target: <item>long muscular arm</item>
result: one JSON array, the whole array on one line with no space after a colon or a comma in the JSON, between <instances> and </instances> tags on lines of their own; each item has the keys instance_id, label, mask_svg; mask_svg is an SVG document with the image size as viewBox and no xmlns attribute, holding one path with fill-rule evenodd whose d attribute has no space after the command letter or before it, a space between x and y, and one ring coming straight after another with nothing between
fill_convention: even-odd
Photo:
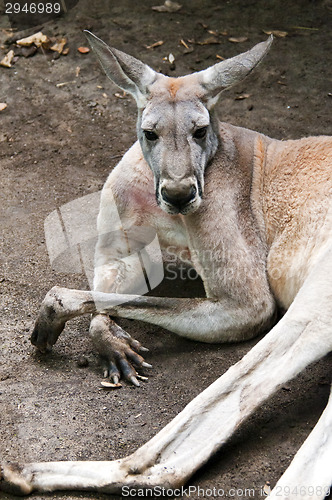
<instances>
[{"instance_id":1,"label":"long muscular arm","mask_svg":"<svg viewBox=\"0 0 332 500\"><path fill-rule=\"evenodd\" d=\"M253 329L266 324L270 319L274 310L274 305L272 301L267 299L255 304L244 304L239 306L235 301L231 302L227 299L191 298L173 298L127 295L123 294L110 294L54 287L47 294L42 304L40 315L35 328L34 341L39 347L51 347L57 339L67 321L74 317L91 313L101 312L116 316L145 321L165 328L187 338L208 342L223 342L239 340L243 340L249 336Z\"/></svg>"}]
</instances>

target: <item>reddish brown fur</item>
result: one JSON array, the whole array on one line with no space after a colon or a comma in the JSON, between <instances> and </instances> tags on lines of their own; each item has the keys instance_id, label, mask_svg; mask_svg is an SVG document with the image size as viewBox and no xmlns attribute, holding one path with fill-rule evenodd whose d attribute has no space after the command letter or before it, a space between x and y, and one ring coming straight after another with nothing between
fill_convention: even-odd
<instances>
[{"instance_id":1,"label":"reddish brown fur","mask_svg":"<svg viewBox=\"0 0 332 500\"><path fill-rule=\"evenodd\" d=\"M177 78L171 78L168 83L169 83L169 92L172 98L174 99L179 89L182 85L181 79Z\"/></svg>"}]
</instances>

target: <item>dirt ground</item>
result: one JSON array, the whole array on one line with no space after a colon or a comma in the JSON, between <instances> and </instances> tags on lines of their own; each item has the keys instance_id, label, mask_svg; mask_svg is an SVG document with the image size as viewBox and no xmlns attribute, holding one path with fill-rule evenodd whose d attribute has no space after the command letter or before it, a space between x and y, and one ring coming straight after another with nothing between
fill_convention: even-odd
<instances>
[{"instance_id":1,"label":"dirt ground","mask_svg":"<svg viewBox=\"0 0 332 500\"><path fill-rule=\"evenodd\" d=\"M88 317L70 322L50 355L37 354L29 339L41 300L50 287L57 284L74 288L87 288L85 275L59 273L52 270L45 245L44 221L48 214L65 203L101 189L108 173L135 139L135 105L129 97L121 98L115 95L118 91L103 75L93 54L81 54L76 49L87 44L81 29L88 28L109 43L141 59L167 74L179 75L204 68L218 61L216 56L229 57L246 50L266 37L263 31L278 30L287 32L287 36L277 37L270 53L261 66L243 83L224 94L219 106L220 116L224 121L254 129L276 138L289 138L332 133L331 38L332 2L327 0L266 1L240 0L182 0L183 7L177 13L162 13L151 10L158 0L132 1L82 0L64 15L43 26L42 31L48 35L68 38L69 54L54 60L40 52L29 58L20 57L12 68L0 67L0 101L8 105L0 114L1 226L1 289L0 462L22 462L56 460L108 460L127 455L145 442L166 424L196 395L245 354L258 340L236 345L206 345L187 341L155 327L123 320L124 327L151 350L145 359L154 365L149 372L149 381L137 389L127 385L115 392L100 391L101 368L88 338ZM266 481L275 484L314 425L325 406L328 397L332 358L328 356L288 384L255 414L217 455L191 479L190 484L204 488L223 488L226 496L238 499L262 497L260 490ZM203 291L198 282L169 282L157 293L194 296ZM33 496L36 500L54 498L58 500L82 498L103 499L105 495L60 492ZM0 26L1 58L8 50L9 22L2 7ZM171 53L175 56L175 69L162 59ZM78 367L80 355L86 355L88 366ZM244 42L230 43L229 37L247 37ZM160 40L165 42L156 48L145 48ZM2 498L9 500L12 496L4 493ZM181 39L193 50L186 50Z\"/></svg>"}]
</instances>

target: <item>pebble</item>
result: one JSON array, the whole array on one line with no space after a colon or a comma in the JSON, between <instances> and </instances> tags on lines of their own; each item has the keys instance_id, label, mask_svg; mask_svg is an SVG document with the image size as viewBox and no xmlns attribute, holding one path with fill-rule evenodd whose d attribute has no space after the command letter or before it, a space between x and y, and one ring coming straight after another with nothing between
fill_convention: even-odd
<instances>
[{"instance_id":1,"label":"pebble","mask_svg":"<svg viewBox=\"0 0 332 500\"><path fill-rule=\"evenodd\" d=\"M85 355L81 355L77 360L77 362L76 363L79 368L85 368L89 366L89 362Z\"/></svg>"}]
</instances>

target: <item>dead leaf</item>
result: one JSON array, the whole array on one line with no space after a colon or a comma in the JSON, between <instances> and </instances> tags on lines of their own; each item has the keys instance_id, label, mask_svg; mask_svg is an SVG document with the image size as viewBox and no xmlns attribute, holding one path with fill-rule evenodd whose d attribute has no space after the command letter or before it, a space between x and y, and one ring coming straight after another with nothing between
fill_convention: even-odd
<instances>
[{"instance_id":1,"label":"dead leaf","mask_svg":"<svg viewBox=\"0 0 332 500\"><path fill-rule=\"evenodd\" d=\"M27 37L16 41L16 44L20 46L29 46L33 44L39 47L49 41L48 37L41 32L39 32Z\"/></svg>"},{"instance_id":2,"label":"dead leaf","mask_svg":"<svg viewBox=\"0 0 332 500\"><path fill-rule=\"evenodd\" d=\"M296 26L292 26L293 29L305 30L314 31L318 31L321 29L312 27Z\"/></svg>"},{"instance_id":3,"label":"dead leaf","mask_svg":"<svg viewBox=\"0 0 332 500\"><path fill-rule=\"evenodd\" d=\"M239 95L235 97L235 100L242 100L246 99L250 97L250 94L245 93L240 95Z\"/></svg>"},{"instance_id":4,"label":"dead leaf","mask_svg":"<svg viewBox=\"0 0 332 500\"><path fill-rule=\"evenodd\" d=\"M248 40L248 37L243 36L241 37L232 37L228 38L229 41L233 43L242 43Z\"/></svg>"},{"instance_id":5,"label":"dead leaf","mask_svg":"<svg viewBox=\"0 0 332 500\"><path fill-rule=\"evenodd\" d=\"M51 46L55 43L56 43L56 41L53 37L52 41L51 39L48 39L43 42L42 42L41 46L44 50L49 51ZM35 46L37 45L32 45Z\"/></svg>"},{"instance_id":6,"label":"dead leaf","mask_svg":"<svg viewBox=\"0 0 332 500\"><path fill-rule=\"evenodd\" d=\"M207 45L218 44L220 43L218 39L215 37L210 37L200 42L195 42L199 45Z\"/></svg>"},{"instance_id":7,"label":"dead leaf","mask_svg":"<svg viewBox=\"0 0 332 500\"><path fill-rule=\"evenodd\" d=\"M56 84L56 87L60 88L69 84L73 84L76 83L76 80L72 80L74 81L68 81Z\"/></svg>"},{"instance_id":8,"label":"dead leaf","mask_svg":"<svg viewBox=\"0 0 332 500\"><path fill-rule=\"evenodd\" d=\"M170 0L166 0L164 4L159 6L155 6L151 9L160 12L167 12L172 13L176 12L182 8L182 5L176 2L174 2Z\"/></svg>"},{"instance_id":9,"label":"dead leaf","mask_svg":"<svg viewBox=\"0 0 332 500\"><path fill-rule=\"evenodd\" d=\"M188 45L182 38L180 41L180 44L184 46L185 48L184 54L188 54L194 51L194 48L193 47Z\"/></svg>"},{"instance_id":10,"label":"dead leaf","mask_svg":"<svg viewBox=\"0 0 332 500\"><path fill-rule=\"evenodd\" d=\"M83 46L80 47L79 46L77 50L82 54L85 54L90 52L90 48Z\"/></svg>"},{"instance_id":11,"label":"dead leaf","mask_svg":"<svg viewBox=\"0 0 332 500\"><path fill-rule=\"evenodd\" d=\"M62 38L61 40L57 42L53 45L50 48L50 50L57 52L60 54L62 54L65 46L67 42L67 40L66 38Z\"/></svg>"},{"instance_id":12,"label":"dead leaf","mask_svg":"<svg viewBox=\"0 0 332 500\"><path fill-rule=\"evenodd\" d=\"M63 54L64 56L68 54L69 52L69 47L65 47L62 52L62 56Z\"/></svg>"},{"instance_id":13,"label":"dead leaf","mask_svg":"<svg viewBox=\"0 0 332 500\"><path fill-rule=\"evenodd\" d=\"M288 32L284 31L276 30L266 31L268 30L263 30L264 33L268 35L273 35L280 38L286 37L288 34Z\"/></svg>"},{"instance_id":14,"label":"dead leaf","mask_svg":"<svg viewBox=\"0 0 332 500\"><path fill-rule=\"evenodd\" d=\"M118 92L113 95L116 97L122 99L126 98L127 95L125 91L121 92L123 93L118 93Z\"/></svg>"},{"instance_id":15,"label":"dead leaf","mask_svg":"<svg viewBox=\"0 0 332 500\"><path fill-rule=\"evenodd\" d=\"M170 65L170 69L173 70L175 70L176 66L175 65L175 58L173 54L171 53L169 54L167 59Z\"/></svg>"},{"instance_id":16,"label":"dead leaf","mask_svg":"<svg viewBox=\"0 0 332 500\"><path fill-rule=\"evenodd\" d=\"M2 111L6 109L7 108L7 104L5 103L0 103L0 111Z\"/></svg>"},{"instance_id":17,"label":"dead leaf","mask_svg":"<svg viewBox=\"0 0 332 500\"><path fill-rule=\"evenodd\" d=\"M6 67L10 68L12 66L11 62L12 63L14 56L14 51L12 50L10 50L0 62L0 65Z\"/></svg>"},{"instance_id":18,"label":"dead leaf","mask_svg":"<svg viewBox=\"0 0 332 500\"><path fill-rule=\"evenodd\" d=\"M221 35L226 36L228 35L228 32L226 30L220 31L210 29L209 26L202 22L197 23L199 24L210 34L217 36Z\"/></svg>"},{"instance_id":19,"label":"dead leaf","mask_svg":"<svg viewBox=\"0 0 332 500\"><path fill-rule=\"evenodd\" d=\"M100 383L103 388L106 389L115 389L120 388L122 387L121 383L114 384L114 383L109 382L105 381L101 381Z\"/></svg>"},{"instance_id":20,"label":"dead leaf","mask_svg":"<svg viewBox=\"0 0 332 500\"><path fill-rule=\"evenodd\" d=\"M161 40L158 41L150 45L145 45L146 50L147 49L151 49L155 48L164 44L165 42Z\"/></svg>"}]
</instances>

